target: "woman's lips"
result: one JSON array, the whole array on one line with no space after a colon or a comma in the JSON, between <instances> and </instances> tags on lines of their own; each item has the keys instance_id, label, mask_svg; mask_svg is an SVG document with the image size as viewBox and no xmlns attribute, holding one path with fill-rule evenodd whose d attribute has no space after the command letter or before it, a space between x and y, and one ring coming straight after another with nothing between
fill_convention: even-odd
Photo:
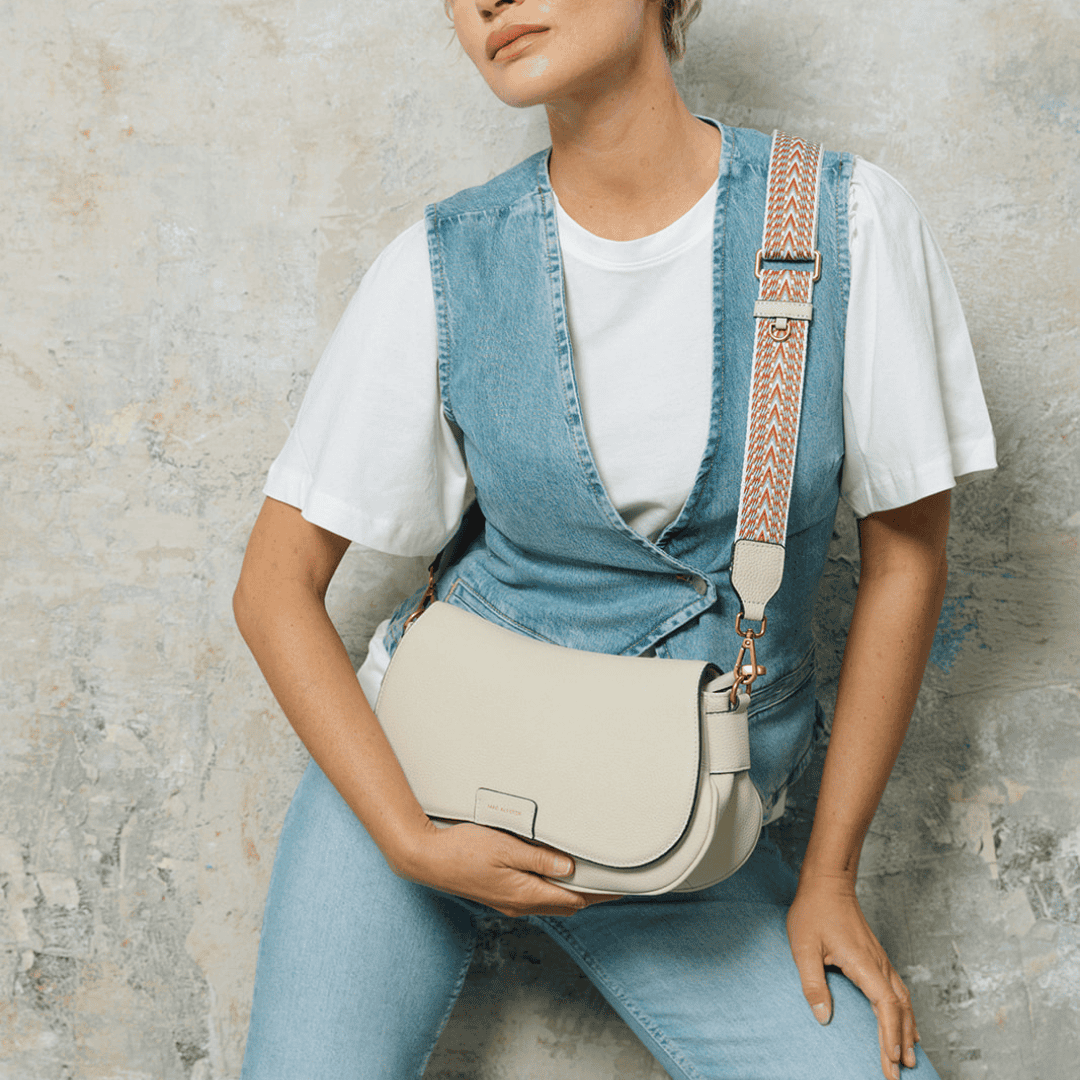
<instances>
[{"instance_id":1,"label":"woman's lips","mask_svg":"<svg viewBox=\"0 0 1080 1080\"><path fill-rule=\"evenodd\" d=\"M540 25L522 24L509 26L490 35L485 43L489 59L494 59L499 51L519 38L526 35L531 35L546 31L548 28Z\"/></svg>"}]
</instances>

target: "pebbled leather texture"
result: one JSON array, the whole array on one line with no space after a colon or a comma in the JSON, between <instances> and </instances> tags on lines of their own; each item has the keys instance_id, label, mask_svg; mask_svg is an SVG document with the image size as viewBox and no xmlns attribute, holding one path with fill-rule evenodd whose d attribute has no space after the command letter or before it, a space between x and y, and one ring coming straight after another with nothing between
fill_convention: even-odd
<instances>
[{"instance_id":1,"label":"pebbled leather texture","mask_svg":"<svg viewBox=\"0 0 1080 1080\"><path fill-rule=\"evenodd\" d=\"M765 606L779 588L783 575L785 550L783 545L739 538L734 546L731 574L732 584L742 602L744 615L747 619L759 621L763 618Z\"/></svg>"},{"instance_id":2,"label":"pebbled leather texture","mask_svg":"<svg viewBox=\"0 0 1080 1080\"><path fill-rule=\"evenodd\" d=\"M745 709L725 712L705 712L705 727L708 746L709 774L745 772L750 768L750 755L749 736Z\"/></svg>"},{"instance_id":3,"label":"pebbled leather texture","mask_svg":"<svg viewBox=\"0 0 1080 1080\"><path fill-rule=\"evenodd\" d=\"M420 804L432 818L490 824L571 854L577 863L574 875L557 883L572 889L621 893L659 893L685 886L686 880L710 877L699 888L734 872L750 854L762 825L761 800L749 777L748 700L742 695L735 710L728 710L730 680L706 662L619 656L569 649L523 636L445 602L435 602L417 619L395 650L375 710Z\"/></svg>"}]
</instances>

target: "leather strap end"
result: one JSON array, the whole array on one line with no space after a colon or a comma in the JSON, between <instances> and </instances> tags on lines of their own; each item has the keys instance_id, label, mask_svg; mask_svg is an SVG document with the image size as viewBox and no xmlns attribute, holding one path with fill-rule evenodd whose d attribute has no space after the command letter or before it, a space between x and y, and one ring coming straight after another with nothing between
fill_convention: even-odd
<instances>
[{"instance_id":1,"label":"leather strap end","mask_svg":"<svg viewBox=\"0 0 1080 1080\"><path fill-rule=\"evenodd\" d=\"M780 587L783 575L785 549L783 545L747 539L738 539L734 546L731 573L732 584L742 603L744 618L759 622L764 616L765 606Z\"/></svg>"}]
</instances>

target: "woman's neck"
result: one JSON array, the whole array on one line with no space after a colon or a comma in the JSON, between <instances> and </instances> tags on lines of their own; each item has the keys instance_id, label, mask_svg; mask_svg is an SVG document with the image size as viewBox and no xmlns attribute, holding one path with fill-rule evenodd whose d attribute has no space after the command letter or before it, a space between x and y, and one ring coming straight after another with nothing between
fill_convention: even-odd
<instances>
[{"instance_id":1,"label":"woman's neck","mask_svg":"<svg viewBox=\"0 0 1080 1080\"><path fill-rule=\"evenodd\" d=\"M608 95L592 95L588 101L546 106L553 149L549 166L552 186L564 210L578 223L596 235L615 240L628 240L658 232L688 211L716 180L722 139L719 130L697 119L684 105L665 62L656 71L646 73Z\"/></svg>"}]
</instances>

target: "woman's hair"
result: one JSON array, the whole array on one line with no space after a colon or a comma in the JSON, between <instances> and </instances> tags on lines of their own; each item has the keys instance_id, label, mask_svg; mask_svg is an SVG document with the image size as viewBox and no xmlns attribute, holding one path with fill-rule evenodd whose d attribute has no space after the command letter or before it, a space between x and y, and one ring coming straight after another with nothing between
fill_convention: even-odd
<instances>
[{"instance_id":1,"label":"woman's hair","mask_svg":"<svg viewBox=\"0 0 1080 1080\"><path fill-rule=\"evenodd\" d=\"M665 49L670 60L681 59L685 52L686 33L689 26L701 11L702 0L663 0L663 10L662 23Z\"/></svg>"},{"instance_id":2,"label":"woman's hair","mask_svg":"<svg viewBox=\"0 0 1080 1080\"><path fill-rule=\"evenodd\" d=\"M662 16L662 29L665 49L670 61L682 58L685 52L686 36L687 29L700 12L703 0L662 0L663 11ZM448 16L452 18L451 6L453 0L444 0L444 8Z\"/></svg>"}]
</instances>

